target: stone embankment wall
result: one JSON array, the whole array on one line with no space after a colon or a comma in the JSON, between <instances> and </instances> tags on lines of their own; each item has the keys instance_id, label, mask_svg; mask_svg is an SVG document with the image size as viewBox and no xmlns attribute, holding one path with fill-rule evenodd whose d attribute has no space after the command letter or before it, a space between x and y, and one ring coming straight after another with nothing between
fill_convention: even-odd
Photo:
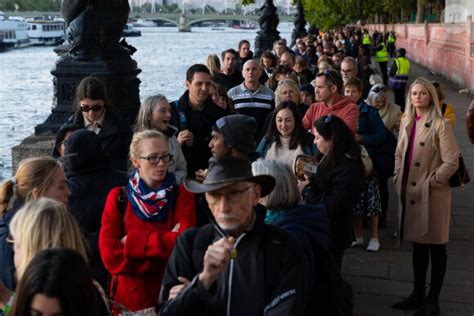
<instances>
[{"instance_id":1,"label":"stone embankment wall","mask_svg":"<svg viewBox=\"0 0 474 316\"><path fill-rule=\"evenodd\" d=\"M397 48L404 47L407 51L408 58L425 67L439 74L463 88L468 88L472 94L474 91L474 25L472 21L472 17L468 16L467 21L463 23L446 24L376 24L364 25L371 33L376 30L380 32L395 31L397 39Z\"/></svg>"}]
</instances>

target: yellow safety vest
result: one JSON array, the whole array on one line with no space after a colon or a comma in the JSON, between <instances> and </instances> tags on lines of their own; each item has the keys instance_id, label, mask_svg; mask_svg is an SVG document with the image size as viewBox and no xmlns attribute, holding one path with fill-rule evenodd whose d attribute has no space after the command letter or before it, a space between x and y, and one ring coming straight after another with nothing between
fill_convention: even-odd
<instances>
[{"instance_id":1,"label":"yellow safety vest","mask_svg":"<svg viewBox=\"0 0 474 316\"><path fill-rule=\"evenodd\" d=\"M376 51L375 57L375 61L378 62L387 62L389 58L388 53L387 51L384 43L379 44L383 46L382 50L380 50Z\"/></svg>"},{"instance_id":2,"label":"yellow safety vest","mask_svg":"<svg viewBox=\"0 0 474 316\"><path fill-rule=\"evenodd\" d=\"M365 45L369 45L371 44L371 40L369 35L365 33L366 34L363 34L362 44Z\"/></svg>"},{"instance_id":3,"label":"yellow safety vest","mask_svg":"<svg viewBox=\"0 0 474 316\"><path fill-rule=\"evenodd\" d=\"M390 35L389 34L387 41L389 43L395 43L395 41L396 41L394 36Z\"/></svg>"},{"instance_id":4,"label":"yellow safety vest","mask_svg":"<svg viewBox=\"0 0 474 316\"><path fill-rule=\"evenodd\" d=\"M399 57L395 59L394 60L394 64L395 63L397 67L397 71L394 77L389 78L389 86L394 89L405 89L406 87L409 76L410 68L410 62L407 58L403 57Z\"/></svg>"}]
</instances>

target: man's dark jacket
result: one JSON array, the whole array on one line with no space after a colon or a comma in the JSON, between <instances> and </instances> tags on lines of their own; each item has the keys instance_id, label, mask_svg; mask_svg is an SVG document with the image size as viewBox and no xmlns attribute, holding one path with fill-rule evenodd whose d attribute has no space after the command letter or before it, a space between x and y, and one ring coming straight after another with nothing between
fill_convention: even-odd
<instances>
[{"instance_id":1,"label":"man's dark jacket","mask_svg":"<svg viewBox=\"0 0 474 316\"><path fill-rule=\"evenodd\" d=\"M215 104L210 96L207 98L201 110L194 110L189 101L189 91L186 91L177 102L173 102L172 111L171 125L176 126L180 131L186 129L190 130L193 134L194 139L192 146L184 144L181 147L187 163L187 171L188 177L194 177L195 172L200 169L206 169L208 165L208 161L211 156L209 145L211 138L212 127L219 118L226 115L226 111Z\"/></svg>"},{"instance_id":2,"label":"man's dark jacket","mask_svg":"<svg viewBox=\"0 0 474 316\"><path fill-rule=\"evenodd\" d=\"M211 224L186 231L178 238L177 243L169 260L162 283L162 293L160 301L166 303L161 308L159 315L228 315L228 308L231 315L276 315L280 316L291 315L300 315L302 288L302 256L286 232L276 227L263 224L264 210L258 210L253 224L237 244L237 258L232 260L208 292L197 278L198 273L202 271L204 255L209 245L221 238L215 231ZM169 291L173 286L180 284L177 276L182 276L192 280L191 284L173 300L168 301ZM229 281L233 285L229 290Z\"/></svg>"}]
</instances>

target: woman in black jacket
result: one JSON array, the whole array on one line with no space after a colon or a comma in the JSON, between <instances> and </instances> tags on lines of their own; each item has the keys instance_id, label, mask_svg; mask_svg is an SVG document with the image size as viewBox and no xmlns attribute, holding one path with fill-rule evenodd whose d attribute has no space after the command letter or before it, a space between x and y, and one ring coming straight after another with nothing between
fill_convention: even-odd
<instances>
[{"instance_id":1,"label":"woman in black jacket","mask_svg":"<svg viewBox=\"0 0 474 316\"><path fill-rule=\"evenodd\" d=\"M81 129L72 133L67 142L65 148L64 167L66 171L67 183L69 189L71 193L67 207L79 224L86 241L89 252L88 254L92 277L106 289L107 273L100 257L98 242L99 233L101 226L101 220L107 196L110 190L115 187L126 185L128 178L126 173L122 171L111 170L108 166L108 160L101 145L98 137L93 132Z\"/></svg>"},{"instance_id":2,"label":"woman in black jacket","mask_svg":"<svg viewBox=\"0 0 474 316\"><path fill-rule=\"evenodd\" d=\"M353 231L354 209L364 181L364 167L361 159L360 150L351 132L347 126L339 117L333 115L321 116L314 124L313 131L315 138L315 143L319 151L323 155L319 162L318 172L310 179L299 183L300 187L305 186L302 193L305 204L312 205L324 204L327 210L329 219L329 240L328 247L340 270L344 252L351 244Z\"/></svg>"},{"instance_id":3,"label":"woman in black jacket","mask_svg":"<svg viewBox=\"0 0 474 316\"><path fill-rule=\"evenodd\" d=\"M114 170L118 170L127 171L128 153L132 135L132 131L121 115L112 105L107 96L106 89L103 83L97 78L89 76L81 80L77 88L75 94L74 105L76 112L71 116L66 124L72 124L91 131L97 134L101 145L109 159L109 167Z\"/></svg>"}]
</instances>

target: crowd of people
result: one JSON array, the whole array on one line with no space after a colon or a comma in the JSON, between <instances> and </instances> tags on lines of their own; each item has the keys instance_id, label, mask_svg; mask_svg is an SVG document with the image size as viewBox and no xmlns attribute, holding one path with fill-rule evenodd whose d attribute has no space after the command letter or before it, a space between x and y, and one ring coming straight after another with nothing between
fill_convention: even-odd
<instances>
[{"instance_id":1,"label":"crowd of people","mask_svg":"<svg viewBox=\"0 0 474 316\"><path fill-rule=\"evenodd\" d=\"M362 29L346 29L298 38L291 48L284 39L276 41L273 48L255 60L248 40L240 41L237 50L229 48L219 55L210 54L203 64L190 65L185 75L185 91L178 100L170 101L161 93L144 98L134 126L128 126L107 97L106 81L92 76L85 77L75 89L74 114L59 130L51 156L23 160L13 178L0 185L0 305L5 315L116 315L140 311L144 315L352 315L352 288L340 275L346 248L364 246L373 253L381 248L378 233L387 226L388 182L393 175L399 204L398 239L413 243L414 290L406 299L393 305L396 309L417 309L416 315L439 315L439 298L446 269L451 204L449 179L458 168L459 150L452 129L456 121L452 106L446 103L440 84L419 77L407 88L410 66L404 48L396 49L395 33L370 35ZM370 227L370 241L365 245L363 226L365 217ZM429 257L432 274L428 296L425 291Z\"/></svg>"}]
</instances>

